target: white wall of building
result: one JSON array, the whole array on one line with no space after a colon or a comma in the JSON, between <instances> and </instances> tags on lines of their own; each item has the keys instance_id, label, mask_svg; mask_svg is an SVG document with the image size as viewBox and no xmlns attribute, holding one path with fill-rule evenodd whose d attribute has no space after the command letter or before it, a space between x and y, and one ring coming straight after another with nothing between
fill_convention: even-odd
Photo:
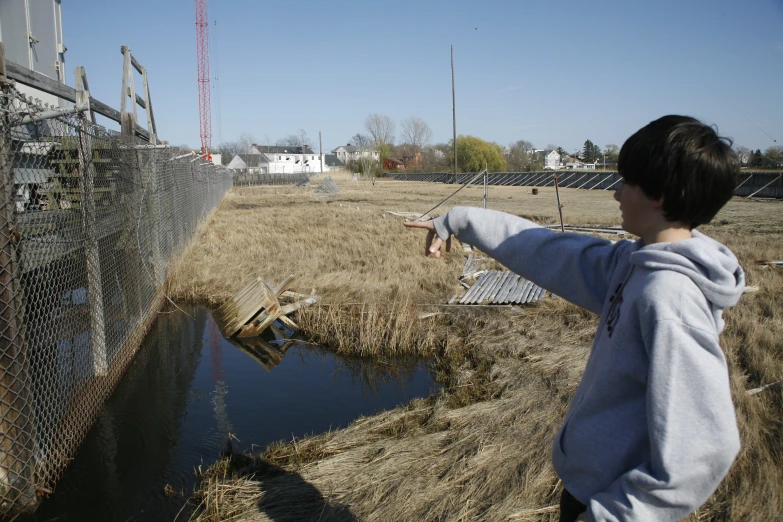
<instances>
[{"instance_id":1,"label":"white wall of building","mask_svg":"<svg viewBox=\"0 0 783 522\"><path fill-rule=\"evenodd\" d=\"M60 0L37 0L33 1L17 0L0 0L0 37L5 49L5 58L26 68L43 74L61 83L66 83L65 54ZM18 83L16 84L19 91L52 106L63 107L71 104L54 96Z\"/></svg>"}]
</instances>

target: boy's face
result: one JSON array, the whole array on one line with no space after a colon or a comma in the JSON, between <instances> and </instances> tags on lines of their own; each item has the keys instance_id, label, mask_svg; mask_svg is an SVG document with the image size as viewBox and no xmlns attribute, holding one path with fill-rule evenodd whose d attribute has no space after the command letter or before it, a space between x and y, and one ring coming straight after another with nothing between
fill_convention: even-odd
<instances>
[{"instance_id":1,"label":"boy's face","mask_svg":"<svg viewBox=\"0 0 783 522\"><path fill-rule=\"evenodd\" d=\"M633 185L623 181L614 192L614 199L620 203L620 207L622 220L622 228L626 231L641 237L645 237L646 233L660 220L661 216L660 203L647 197L638 185Z\"/></svg>"}]
</instances>

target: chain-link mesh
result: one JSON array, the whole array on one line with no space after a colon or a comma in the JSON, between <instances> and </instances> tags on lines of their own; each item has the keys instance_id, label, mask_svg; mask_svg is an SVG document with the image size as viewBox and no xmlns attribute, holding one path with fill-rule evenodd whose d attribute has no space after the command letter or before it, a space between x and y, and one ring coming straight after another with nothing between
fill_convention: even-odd
<instances>
[{"instance_id":1,"label":"chain-link mesh","mask_svg":"<svg viewBox=\"0 0 783 522\"><path fill-rule=\"evenodd\" d=\"M76 114L26 123L22 118L48 110L4 83L1 101L0 169L3 175L0 204L0 291L3 295L0 318L0 513L34 508L36 495L50 492L130 361L165 298L162 289L168 270L192 238L200 220L219 203L232 184L230 172L182 151L145 143L92 124L82 115Z\"/></svg>"}]
</instances>

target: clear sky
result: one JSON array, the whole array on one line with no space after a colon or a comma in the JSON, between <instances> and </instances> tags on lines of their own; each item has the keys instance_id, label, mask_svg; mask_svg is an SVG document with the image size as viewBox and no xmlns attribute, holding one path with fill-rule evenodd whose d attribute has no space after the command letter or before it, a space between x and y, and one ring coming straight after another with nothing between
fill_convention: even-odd
<instances>
[{"instance_id":1,"label":"clear sky","mask_svg":"<svg viewBox=\"0 0 783 522\"><path fill-rule=\"evenodd\" d=\"M572 153L588 139L600 146L620 144L639 127L667 113L689 114L713 125L740 145L763 150L783 140L783 0L707 0L529 1L515 0L321 1L208 0L211 20L213 148L221 142L237 140L242 132L252 133L260 144L274 141L304 128L317 147L319 130L323 133L323 149L328 152L362 130L364 119L370 113L388 115L398 124L410 115L422 118L433 129L433 143L449 141L452 134L450 45L454 45L458 134L469 134L505 145L524 138L540 149L554 143ZM172 143L200 147L195 39L195 16L193 0L62 0L68 84L73 85L73 66L85 65L93 97L119 109L122 65L120 45L128 45L136 58L147 68L160 138Z\"/></svg>"}]
</instances>

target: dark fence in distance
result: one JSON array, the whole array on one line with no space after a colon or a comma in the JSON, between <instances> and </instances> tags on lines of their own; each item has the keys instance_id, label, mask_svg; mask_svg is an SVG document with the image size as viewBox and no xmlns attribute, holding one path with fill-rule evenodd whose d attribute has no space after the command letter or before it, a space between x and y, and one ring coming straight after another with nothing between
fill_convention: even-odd
<instances>
[{"instance_id":1,"label":"dark fence in distance","mask_svg":"<svg viewBox=\"0 0 783 522\"><path fill-rule=\"evenodd\" d=\"M736 196L747 197L783 199L783 172L768 172L742 171L737 178ZM563 188L573 188L609 190L614 188L620 180L618 172L596 171L570 171L566 170L557 172L559 186ZM528 186L539 187L554 186L554 171L543 171L541 172L495 172L487 174L487 184L495 186ZM453 184L463 184L470 180L477 173L460 173L456 175L447 172L431 173L414 173L394 172L385 174L390 179L408 181L420 181ZM484 182L480 179L473 183L479 185Z\"/></svg>"},{"instance_id":2,"label":"dark fence in distance","mask_svg":"<svg viewBox=\"0 0 783 522\"><path fill-rule=\"evenodd\" d=\"M268 173L252 174L236 173L233 177L233 186L239 186L262 185L289 185L309 182L309 175L305 173L286 174L282 173Z\"/></svg>"}]
</instances>

